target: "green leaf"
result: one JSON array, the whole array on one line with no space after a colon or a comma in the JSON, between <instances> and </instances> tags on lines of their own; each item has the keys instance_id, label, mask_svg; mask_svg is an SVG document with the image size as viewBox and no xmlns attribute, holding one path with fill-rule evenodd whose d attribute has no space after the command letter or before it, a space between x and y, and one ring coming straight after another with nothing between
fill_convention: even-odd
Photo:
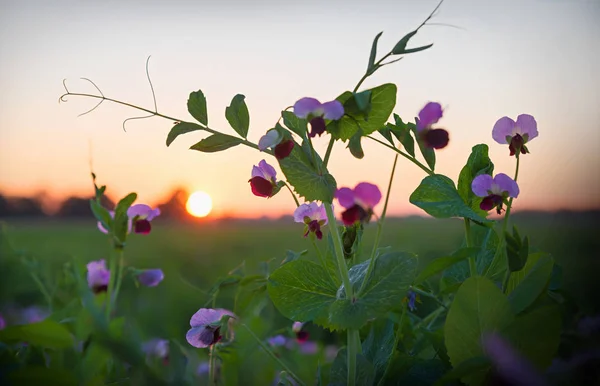
<instances>
[{"instance_id":1,"label":"green leaf","mask_svg":"<svg viewBox=\"0 0 600 386\"><path fill-rule=\"evenodd\" d=\"M33 385L56 386L75 386L79 383L70 370L58 368L48 368L44 366L28 365L6 374L7 379L11 385Z\"/></svg>"},{"instance_id":2,"label":"green leaf","mask_svg":"<svg viewBox=\"0 0 600 386\"><path fill-rule=\"evenodd\" d=\"M544 291L548 286L552 273L554 263L553 258L549 255L543 254L531 268L527 270L525 275L522 279L512 278L512 273L508 284L513 288L510 292L508 298L516 315L523 311L533 303Z\"/></svg>"},{"instance_id":3,"label":"green leaf","mask_svg":"<svg viewBox=\"0 0 600 386\"><path fill-rule=\"evenodd\" d=\"M72 336L68 329L62 324L49 320L36 323L24 325L17 325L8 327L0 331L0 342L10 343L25 342L34 346L38 346L46 348L57 348L57 349L73 347L74 341Z\"/></svg>"},{"instance_id":4,"label":"green leaf","mask_svg":"<svg viewBox=\"0 0 600 386\"><path fill-rule=\"evenodd\" d=\"M487 371L490 367L491 363L488 357L482 356L477 356L479 357L474 357L462 362L457 366L448 372L435 383L434 386L443 386L449 383L454 381L458 381L462 378L466 377L474 373Z\"/></svg>"},{"instance_id":5,"label":"green leaf","mask_svg":"<svg viewBox=\"0 0 600 386\"><path fill-rule=\"evenodd\" d=\"M194 145L190 149L208 153L213 152L217 152L225 150L238 145L243 142L241 139L231 136L219 133L217 133L205 138Z\"/></svg>"},{"instance_id":6,"label":"green leaf","mask_svg":"<svg viewBox=\"0 0 600 386\"><path fill-rule=\"evenodd\" d=\"M407 126L413 134L416 139L418 145L421 153L426 162L432 171L435 171L436 157L435 152L433 148L427 147L424 141L417 131L416 124L410 123L406 123Z\"/></svg>"},{"instance_id":7,"label":"green leaf","mask_svg":"<svg viewBox=\"0 0 600 386\"><path fill-rule=\"evenodd\" d=\"M419 186L410 196L410 202L423 210L430 215L437 218L463 217L484 223L489 223L490 221L480 216L469 207L465 203L456 189L452 180L443 175L434 174L424 178Z\"/></svg>"},{"instance_id":8,"label":"green leaf","mask_svg":"<svg viewBox=\"0 0 600 386\"><path fill-rule=\"evenodd\" d=\"M286 256L282 262L281 261L281 265L294 261L298 260L300 257L308 253L308 250L303 250L299 252L296 252L291 250L287 250L286 252Z\"/></svg>"},{"instance_id":9,"label":"green leaf","mask_svg":"<svg viewBox=\"0 0 600 386\"><path fill-rule=\"evenodd\" d=\"M186 122L179 122L173 126L168 135L166 141L166 146L170 146L171 143L180 135L191 132L200 130L204 130L204 128L194 123Z\"/></svg>"},{"instance_id":10,"label":"green leaf","mask_svg":"<svg viewBox=\"0 0 600 386\"><path fill-rule=\"evenodd\" d=\"M523 269L527 261L529 253L529 241L528 237L521 239L516 226L514 226L513 233L512 237L509 233L505 233L506 245L506 251L508 259L508 267L511 272L517 272Z\"/></svg>"},{"instance_id":11,"label":"green leaf","mask_svg":"<svg viewBox=\"0 0 600 386\"><path fill-rule=\"evenodd\" d=\"M349 148L351 153L354 157L358 159L362 159L364 156L364 152L362 148L361 142L362 134L362 130L359 129L352 137L349 142L348 147Z\"/></svg>"},{"instance_id":12,"label":"green leaf","mask_svg":"<svg viewBox=\"0 0 600 386\"><path fill-rule=\"evenodd\" d=\"M233 97L231 104L226 109L225 115L232 128L241 136L246 139L247 137L249 126L249 114L247 106L245 102L245 96L241 94L237 94L237 95Z\"/></svg>"},{"instance_id":13,"label":"green leaf","mask_svg":"<svg viewBox=\"0 0 600 386\"><path fill-rule=\"evenodd\" d=\"M295 133L302 138L305 138L307 133L307 121L303 119L297 117L293 112L287 111L282 111L281 114L283 118L284 125L289 129Z\"/></svg>"},{"instance_id":14,"label":"green leaf","mask_svg":"<svg viewBox=\"0 0 600 386\"><path fill-rule=\"evenodd\" d=\"M413 53L425 50L433 46L433 43L431 44L414 48L408 49L406 47L410 39L418 33L418 29L415 30L407 34L396 44L392 50L392 55L397 55Z\"/></svg>"},{"instance_id":15,"label":"green leaf","mask_svg":"<svg viewBox=\"0 0 600 386\"><path fill-rule=\"evenodd\" d=\"M395 325L392 320L387 319L385 320L378 320L373 323L366 339L362 344L363 354L368 361L373 365L374 371L374 384L377 384L383 376L388 363L391 359L394 349L395 336L394 329Z\"/></svg>"},{"instance_id":16,"label":"green leaf","mask_svg":"<svg viewBox=\"0 0 600 386\"><path fill-rule=\"evenodd\" d=\"M94 199L90 199L90 206L95 218L102 224L105 229L110 231L112 227L112 218L108 210L101 206L99 202Z\"/></svg>"},{"instance_id":17,"label":"green leaf","mask_svg":"<svg viewBox=\"0 0 600 386\"><path fill-rule=\"evenodd\" d=\"M332 365L329 386L344 386L348 384L347 348L342 348L338 353ZM372 364L361 354L356 354L356 375L354 384L359 385L373 385L374 377L374 369Z\"/></svg>"},{"instance_id":18,"label":"green leaf","mask_svg":"<svg viewBox=\"0 0 600 386\"><path fill-rule=\"evenodd\" d=\"M383 30L382 32L378 33L374 39L372 45L368 64L367 71L367 75L370 75L376 71L375 62L377 53L377 49L378 41L382 34L383 34Z\"/></svg>"},{"instance_id":19,"label":"green leaf","mask_svg":"<svg viewBox=\"0 0 600 386\"><path fill-rule=\"evenodd\" d=\"M115 208L114 226L113 233L120 242L124 242L126 238L128 230L128 226L129 218L127 212L133 203L137 198L137 193L130 193L125 197L118 202Z\"/></svg>"},{"instance_id":20,"label":"green leaf","mask_svg":"<svg viewBox=\"0 0 600 386\"><path fill-rule=\"evenodd\" d=\"M197 120L204 125L208 125L208 119L207 110L206 99L202 91L200 90L195 92L191 92L187 104L188 110L191 115Z\"/></svg>"},{"instance_id":21,"label":"green leaf","mask_svg":"<svg viewBox=\"0 0 600 386\"><path fill-rule=\"evenodd\" d=\"M388 123L387 125L383 127L378 130L379 133L393 146L395 146L392 136L392 132L390 126L392 126L392 125Z\"/></svg>"},{"instance_id":22,"label":"green leaf","mask_svg":"<svg viewBox=\"0 0 600 386\"><path fill-rule=\"evenodd\" d=\"M403 252L389 252L377 257L369 277L365 279L370 259L354 266L349 271L350 280L356 293L361 286L363 281L367 280L366 284L360 293L356 294L353 299L345 299L345 290L343 284L337 292L338 300L331 305L329 317L331 324L339 328L360 328L370 319L387 314L391 310L399 307L415 277L418 260L415 255Z\"/></svg>"},{"instance_id":23,"label":"green leaf","mask_svg":"<svg viewBox=\"0 0 600 386\"><path fill-rule=\"evenodd\" d=\"M416 278L414 284L416 285L420 284L424 281L430 277L439 273L451 266L472 256L476 255L480 249L476 247L472 247L470 248L462 248L457 251L451 255L443 257L437 258L430 262Z\"/></svg>"},{"instance_id":24,"label":"green leaf","mask_svg":"<svg viewBox=\"0 0 600 386\"><path fill-rule=\"evenodd\" d=\"M276 269L270 276L267 287L268 293L276 308L286 317L292 320L301 322L314 321L320 324L327 323L329 306L336 300L337 285L332 282L328 273L321 265L305 260L297 260L285 264Z\"/></svg>"},{"instance_id":25,"label":"green leaf","mask_svg":"<svg viewBox=\"0 0 600 386\"><path fill-rule=\"evenodd\" d=\"M507 337L513 347L517 350L537 367L541 370L546 369L551 363L559 347L562 321L560 312L558 306L546 306L534 310L516 318L514 322L501 333Z\"/></svg>"},{"instance_id":26,"label":"green leaf","mask_svg":"<svg viewBox=\"0 0 600 386\"><path fill-rule=\"evenodd\" d=\"M296 193L308 201L322 201L328 203L332 202L337 185L335 180L331 174L324 170L320 173L318 171L300 146L294 146L290 156L278 161L282 171L289 183L293 186Z\"/></svg>"},{"instance_id":27,"label":"green leaf","mask_svg":"<svg viewBox=\"0 0 600 386\"><path fill-rule=\"evenodd\" d=\"M487 217L487 212L480 209L479 205L481 204L482 198L475 195L472 191L471 187L473 179L477 176L483 174L493 175L494 165L488 155L488 146L484 144L480 144L475 146L474 146L466 164L461 171L458 180L457 189L464 202L470 207L479 215L483 217Z\"/></svg>"},{"instance_id":28,"label":"green leaf","mask_svg":"<svg viewBox=\"0 0 600 386\"><path fill-rule=\"evenodd\" d=\"M426 50L433 46L433 43L430 44L413 48L409 49L403 49L405 50L401 53L405 54L414 53Z\"/></svg>"},{"instance_id":29,"label":"green leaf","mask_svg":"<svg viewBox=\"0 0 600 386\"><path fill-rule=\"evenodd\" d=\"M401 117L396 114L394 114L395 125L392 125L392 132L401 143L407 152L413 157L415 157L414 146L414 140L411 134L411 130L410 126L402 121Z\"/></svg>"},{"instance_id":30,"label":"green leaf","mask_svg":"<svg viewBox=\"0 0 600 386\"><path fill-rule=\"evenodd\" d=\"M366 90L358 93L353 93L353 97L347 100L344 107L345 113L351 115L356 118L360 116L364 117L365 121L369 121L369 115L372 108L371 102L372 100L372 90Z\"/></svg>"},{"instance_id":31,"label":"green leaf","mask_svg":"<svg viewBox=\"0 0 600 386\"><path fill-rule=\"evenodd\" d=\"M508 300L494 283L483 277L476 276L466 280L459 289L456 294L447 316L444 331L446 346L453 367L457 367L462 363L472 358L484 355L481 345L481 339L483 334L502 330L512 323L514 316ZM485 371L479 371L462 379L464 383L471 385L480 385L485 375Z\"/></svg>"},{"instance_id":32,"label":"green leaf","mask_svg":"<svg viewBox=\"0 0 600 386\"><path fill-rule=\"evenodd\" d=\"M363 131L363 135L369 135L384 126L391 114L396 104L396 99L397 87L393 84L384 84L366 91L371 91L371 109L367 118L362 114L358 114L357 116L345 115L339 120L330 122L327 126L327 131L336 139L347 141L354 135L360 126ZM344 104L344 108L356 106L356 102L351 92L345 92L336 99Z\"/></svg>"}]
</instances>

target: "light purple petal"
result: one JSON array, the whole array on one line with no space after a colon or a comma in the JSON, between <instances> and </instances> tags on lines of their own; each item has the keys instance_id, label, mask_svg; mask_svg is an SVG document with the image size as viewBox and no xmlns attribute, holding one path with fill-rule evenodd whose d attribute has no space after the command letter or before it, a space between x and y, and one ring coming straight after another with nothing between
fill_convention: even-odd
<instances>
[{"instance_id":1,"label":"light purple petal","mask_svg":"<svg viewBox=\"0 0 600 386\"><path fill-rule=\"evenodd\" d=\"M155 218L159 216L161 213L160 209L158 208L154 208L156 209L151 210L146 219L149 221L151 221Z\"/></svg>"},{"instance_id":2,"label":"light purple petal","mask_svg":"<svg viewBox=\"0 0 600 386\"><path fill-rule=\"evenodd\" d=\"M108 230L105 228L104 227L100 221L98 221L97 224L98 228L102 233L107 234L108 234ZM113 211L109 211L111 218L115 218L114 217L115 212Z\"/></svg>"},{"instance_id":3,"label":"light purple petal","mask_svg":"<svg viewBox=\"0 0 600 386\"><path fill-rule=\"evenodd\" d=\"M418 128L420 130L426 128L439 121L439 119L443 116L443 112L442 108L440 104L436 102L429 102L422 108L418 115L419 119Z\"/></svg>"},{"instance_id":4,"label":"light purple petal","mask_svg":"<svg viewBox=\"0 0 600 386\"><path fill-rule=\"evenodd\" d=\"M323 103L321 107L324 113L323 118L330 120L339 120L344 114L344 108L341 102L337 101L338 100L334 100L329 102Z\"/></svg>"},{"instance_id":5,"label":"light purple petal","mask_svg":"<svg viewBox=\"0 0 600 386\"><path fill-rule=\"evenodd\" d=\"M210 346L213 342L215 329L202 325L191 329L186 333L186 339L190 345L199 348L204 348Z\"/></svg>"},{"instance_id":6,"label":"light purple petal","mask_svg":"<svg viewBox=\"0 0 600 386\"><path fill-rule=\"evenodd\" d=\"M311 217L312 211L310 204L305 203L298 206L294 212L294 221L300 223L304 223L304 217Z\"/></svg>"},{"instance_id":7,"label":"light purple petal","mask_svg":"<svg viewBox=\"0 0 600 386\"><path fill-rule=\"evenodd\" d=\"M516 125L520 130L522 135L527 133L528 137L528 141L538 136L537 123L534 117L530 115L526 114L522 114L517 117Z\"/></svg>"},{"instance_id":8,"label":"light purple petal","mask_svg":"<svg viewBox=\"0 0 600 386\"><path fill-rule=\"evenodd\" d=\"M196 371L197 375L201 375L208 374L209 372L210 367L209 362L203 362L201 363L200 363Z\"/></svg>"},{"instance_id":9,"label":"light purple petal","mask_svg":"<svg viewBox=\"0 0 600 386\"><path fill-rule=\"evenodd\" d=\"M258 147L260 151L264 151L268 148L276 146L282 140L282 136L277 130L273 129L269 130L267 133L261 137L258 143Z\"/></svg>"},{"instance_id":10,"label":"light purple petal","mask_svg":"<svg viewBox=\"0 0 600 386\"><path fill-rule=\"evenodd\" d=\"M105 260L100 260L98 261L93 261L87 264L87 279L89 287L92 288L102 286L107 286L109 282L110 278L110 273L107 269Z\"/></svg>"},{"instance_id":11,"label":"light purple petal","mask_svg":"<svg viewBox=\"0 0 600 386\"><path fill-rule=\"evenodd\" d=\"M142 351L148 355L157 357L164 358L168 357L169 353L169 341L164 339L152 339L142 345Z\"/></svg>"},{"instance_id":12,"label":"light purple petal","mask_svg":"<svg viewBox=\"0 0 600 386\"><path fill-rule=\"evenodd\" d=\"M230 310L222 309L212 309L202 308L195 313L192 317L190 321L190 327L196 327L204 325L207 325L219 322L223 315L228 315L234 317L236 316Z\"/></svg>"},{"instance_id":13,"label":"light purple petal","mask_svg":"<svg viewBox=\"0 0 600 386\"><path fill-rule=\"evenodd\" d=\"M273 166L269 165L265 160L261 160L259 163L259 168L262 170L264 178L270 181L272 181L276 180L276 171Z\"/></svg>"},{"instance_id":14,"label":"light purple petal","mask_svg":"<svg viewBox=\"0 0 600 386\"><path fill-rule=\"evenodd\" d=\"M373 208L381 201L382 195L379 189L376 185L366 182L362 182L357 185L354 189L355 200L359 201L365 206L369 208Z\"/></svg>"},{"instance_id":15,"label":"light purple petal","mask_svg":"<svg viewBox=\"0 0 600 386\"><path fill-rule=\"evenodd\" d=\"M299 348L299 351L303 354L310 355L315 354L319 351L319 347L317 343L313 341L307 341L309 342L302 343Z\"/></svg>"},{"instance_id":16,"label":"light purple petal","mask_svg":"<svg viewBox=\"0 0 600 386\"><path fill-rule=\"evenodd\" d=\"M133 218L137 216L144 218L151 214L152 210L152 209L149 205L143 204L134 204L136 205L132 205L127 211L127 214L129 218Z\"/></svg>"},{"instance_id":17,"label":"light purple petal","mask_svg":"<svg viewBox=\"0 0 600 386\"><path fill-rule=\"evenodd\" d=\"M314 219L318 221L324 221L323 225L325 225L328 223L326 210L324 204L320 204L322 205L317 205L317 208L314 213ZM334 209L332 204L332 210Z\"/></svg>"},{"instance_id":18,"label":"light purple petal","mask_svg":"<svg viewBox=\"0 0 600 386\"><path fill-rule=\"evenodd\" d=\"M499 119L495 124L492 131L492 136L495 141L501 144L506 144L508 143L506 139L507 136L512 137L513 133L513 129L515 128L516 123L510 118L505 116Z\"/></svg>"},{"instance_id":19,"label":"light purple petal","mask_svg":"<svg viewBox=\"0 0 600 386\"><path fill-rule=\"evenodd\" d=\"M300 332L302 328L304 324L305 323L300 322L296 321L298 322L294 322L292 326L292 331L295 333Z\"/></svg>"},{"instance_id":20,"label":"light purple petal","mask_svg":"<svg viewBox=\"0 0 600 386\"><path fill-rule=\"evenodd\" d=\"M287 341L286 337L285 337L282 335L277 335L268 339L268 343L273 347L279 347L285 345L285 344Z\"/></svg>"},{"instance_id":21,"label":"light purple petal","mask_svg":"<svg viewBox=\"0 0 600 386\"><path fill-rule=\"evenodd\" d=\"M498 185L498 186L502 192L508 192L509 197L517 198L519 194L519 189L518 185L512 178L505 174L499 172L494 178L494 183Z\"/></svg>"},{"instance_id":22,"label":"light purple petal","mask_svg":"<svg viewBox=\"0 0 600 386\"><path fill-rule=\"evenodd\" d=\"M485 174L477 176L473 179L471 187L472 190L475 195L481 197L486 197L489 195L488 191L491 190L494 181L491 175Z\"/></svg>"},{"instance_id":23,"label":"light purple petal","mask_svg":"<svg viewBox=\"0 0 600 386\"><path fill-rule=\"evenodd\" d=\"M344 187L345 188L341 188L336 191L335 197L339 202L341 206L345 208L349 208L353 206L355 202L354 203L355 199L354 193L350 188Z\"/></svg>"},{"instance_id":24,"label":"light purple petal","mask_svg":"<svg viewBox=\"0 0 600 386\"><path fill-rule=\"evenodd\" d=\"M164 272L160 269L148 269L139 274L137 278L141 284L145 286L152 287L157 286L164 278Z\"/></svg>"},{"instance_id":25,"label":"light purple petal","mask_svg":"<svg viewBox=\"0 0 600 386\"><path fill-rule=\"evenodd\" d=\"M310 114L321 107L321 103L315 98L306 97L302 98L295 103L293 109L294 109L294 113L298 118L306 119L308 116Z\"/></svg>"},{"instance_id":26,"label":"light purple petal","mask_svg":"<svg viewBox=\"0 0 600 386\"><path fill-rule=\"evenodd\" d=\"M258 177L265 178L265 177L262 170L257 166L254 165L252 169L251 177L254 178L254 177Z\"/></svg>"}]
</instances>

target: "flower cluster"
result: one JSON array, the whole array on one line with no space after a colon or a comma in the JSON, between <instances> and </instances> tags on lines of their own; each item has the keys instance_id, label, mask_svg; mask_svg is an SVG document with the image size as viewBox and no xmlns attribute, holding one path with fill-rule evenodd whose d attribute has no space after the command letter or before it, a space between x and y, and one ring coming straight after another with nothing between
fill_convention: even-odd
<instances>
[{"instance_id":1,"label":"flower cluster","mask_svg":"<svg viewBox=\"0 0 600 386\"><path fill-rule=\"evenodd\" d=\"M437 123L443 115L443 110L440 104L436 102L429 102L423 107L418 116L417 127L417 132L421 139L428 148L440 149L446 147L449 141L449 135L446 130L438 128L432 128L432 125Z\"/></svg>"},{"instance_id":2,"label":"flower cluster","mask_svg":"<svg viewBox=\"0 0 600 386\"><path fill-rule=\"evenodd\" d=\"M151 226L150 222L161 213L159 208L152 209L151 207L145 204L132 205L127 211L128 219L128 233L130 233L133 229L136 234L148 234L151 230ZM99 220L97 224L99 230L107 235L108 231ZM114 219L115 212L113 211L109 211L110 216Z\"/></svg>"}]
</instances>

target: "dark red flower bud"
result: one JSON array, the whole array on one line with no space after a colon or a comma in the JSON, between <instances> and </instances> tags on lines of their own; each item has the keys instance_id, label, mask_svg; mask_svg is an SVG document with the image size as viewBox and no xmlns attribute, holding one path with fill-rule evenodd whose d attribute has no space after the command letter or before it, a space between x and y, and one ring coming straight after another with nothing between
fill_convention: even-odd
<instances>
[{"instance_id":1,"label":"dark red flower bud","mask_svg":"<svg viewBox=\"0 0 600 386\"><path fill-rule=\"evenodd\" d=\"M292 140L285 140L287 141L283 141L274 148L274 152L275 156L278 160L284 159L290 155L295 145L294 141Z\"/></svg>"},{"instance_id":2,"label":"dark red flower bud","mask_svg":"<svg viewBox=\"0 0 600 386\"><path fill-rule=\"evenodd\" d=\"M151 225L149 221L145 219L139 219L135 221L134 230L134 232L138 234L149 234L151 230Z\"/></svg>"},{"instance_id":3,"label":"dark red flower bud","mask_svg":"<svg viewBox=\"0 0 600 386\"><path fill-rule=\"evenodd\" d=\"M262 197L271 197L273 193L273 184L269 181L261 177L256 176L250 179L249 181L251 185L252 193L257 196Z\"/></svg>"},{"instance_id":4,"label":"dark red flower bud","mask_svg":"<svg viewBox=\"0 0 600 386\"><path fill-rule=\"evenodd\" d=\"M310 121L311 129L310 134L309 132L309 137L313 138L317 135L321 136L321 134L325 132L326 126L325 121L323 117L315 117Z\"/></svg>"},{"instance_id":5,"label":"dark red flower bud","mask_svg":"<svg viewBox=\"0 0 600 386\"><path fill-rule=\"evenodd\" d=\"M492 195L485 197L480 204L480 209L485 210L483 211L488 211L494 208L497 208L497 213L500 214L501 212L502 207L503 199L501 196L497 195Z\"/></svg>"},{"instance_id":6,"label":"dark red flower bud","mask_svg":"<svg viewBox=\"0 0 600 386\"><path fill-rule=\"evenodd\" d=\"M432 148L437 149L441 149L447 146L449 142L449 134L446 130L442 129L432 129L425 131L423 136L426 146Z\"/></svg>"},{"instance_id":7,"label":"dark red flower bud","mask_svg":"<svg viewBox=\"0 0 600 386\"><path fill-rule=\"evenodd\" d=\"M309 338L309 333L306 331L300 331L296 333L296 338L299 344L300 343L305 343Z\"/></svg>"},{"instance_id":8,"label":"dark red flower bud","mask_svg":"<svg viewBox=\"0 0 600 386\"><path fill-rule=\"evenodd\" d=\"M510 152L510 156L512 156L518 153L524 154L528 153L528 149L524 146L525 142L524 138L519 134L515 134L512 138L509 147Z\"/></svg>"},{"instance_id":9,"label":"dark red flower bud","mask_svg":"<svg viewBox=\"0 0 600 386\"><path fill-rule=\"evenodd\" d=\"M354 224L357 221L363 221L370 217L368 213L360 205L356 204L348 209L342 213L342 219L345 225L349 226Z\"/></svg>"}]
</instances>

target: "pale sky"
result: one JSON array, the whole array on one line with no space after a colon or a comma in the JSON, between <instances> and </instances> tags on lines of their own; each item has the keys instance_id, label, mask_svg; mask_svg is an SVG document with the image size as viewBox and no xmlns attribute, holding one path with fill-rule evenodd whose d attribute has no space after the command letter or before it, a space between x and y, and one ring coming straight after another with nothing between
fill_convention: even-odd
<instances>
[{"instance_id":1,"label":"pale sky","mask_svg":"<svg viewBox=\"0 0 600 386\"><path fill-rule=\"evenodd\" d=\"M120 122L138 112L106 103L89 115L76 117L96 104L93 100L71 97L68 103L58 105L64 77L72 91L95 92L78 78L90 77L107 96L152 108L152 101L144 70L147 55L152 55L150 67L160 113L191 121L185 105L190 92L202 89L208 99L209 127L234 135L223 114L236 93L244 93L250 112L250 140L256 142L276 121L280 110L306 95L326 101L353 87L365 71L372 39L381 30L380 53L386 52L406 33L418 26L438 1L274 1L10 1L0 0L0 193L28 195L43 189L58 199L71 194L90 195L89 142L92 146L94 170L112 198L136 190L142 202L157 203L175 186L207 191L213 198L216 212L244 216L292 214L295 205L286 191L269 200L252 196L248 182L252 166L268 156L240 146L221 153L205 154L187 149L206 135L199 131L179 137L168 149L164 143L172 122L158 118L130 122L125 133ZM508 157L508 147L494 143L490 133L497 118L527 113L536 117L540 136L529 144L530 154L523 157L519 180L521 192L514 209L600 208L600 171L600 78L597 71L600 61L600 0L522 0L488 1L447 0L431 23L447 23L461 28L431 25L422 29L410 45L434 44L433 48L383 68L362 86L366 88L390 82L398 85L396 113L410 121L427 101L438 101L447 108L439 125L450 132L450 146L438 152L437 171L456 179L474 144L487 143L497 171L514 175L514 158ZM364 139L365 159L356 161L342 143L335 146L329 168L341 187L368 180L386 190L394 154L380 145ZM397 171L389 212L396 215L423 213L407 201L425 173L401 158ZM329 138L316 139L317 149L324 153Z\"/></svg>"}]
</instances>

